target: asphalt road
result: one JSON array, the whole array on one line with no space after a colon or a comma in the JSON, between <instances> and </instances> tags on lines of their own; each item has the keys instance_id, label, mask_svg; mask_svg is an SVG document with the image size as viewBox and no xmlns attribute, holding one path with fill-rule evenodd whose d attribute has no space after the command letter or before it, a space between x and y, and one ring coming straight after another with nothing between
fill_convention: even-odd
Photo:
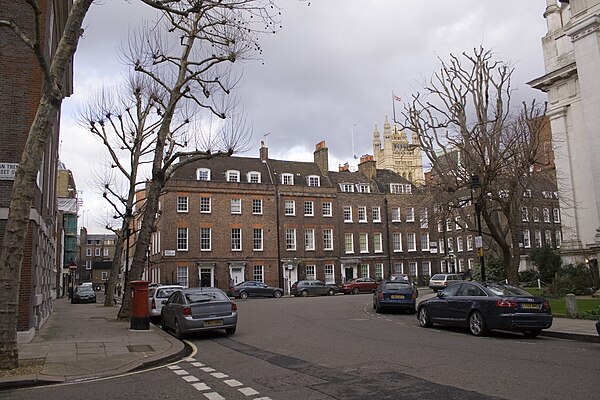
<instances>
[{"instance_id":1,"label":"asphalt road","mask_svg":"<svg viewBox=\"0 0 600 400\"><path fill-rule=\"evenodd\" d=\"M128 399L179 399L196 398L213 400L232 399L343 399L347 400L370 399L594 399L600 398L600 344L571 341L545 337L526 339L520 334L496 333L484 338L473 337L465 330L441 328L426 329L419 327L415 316L407 314L375 314L371 307L371 295L337 296L331 297L238 300L239 318L237 334L230 336L220 333L201 335L189 339L198 348L193 360L183 361L173 366L107 380L65 386L38 388L0 393L0 398L31 399L61 398L95 400L111 398Z\"/></svg>"}]
</instances>

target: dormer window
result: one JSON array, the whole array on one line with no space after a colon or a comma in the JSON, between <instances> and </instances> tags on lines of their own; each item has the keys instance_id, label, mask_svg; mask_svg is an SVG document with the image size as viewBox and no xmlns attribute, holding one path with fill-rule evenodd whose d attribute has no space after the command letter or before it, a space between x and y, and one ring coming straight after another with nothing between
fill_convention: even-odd
<instances>
[{"instance_id":1,"label":"dormer window","mask_svg":"<svg viewBox=\"0 0 600 400\"><path fill-rule=\"evenodd\" d=\"M240 172L236 170L228 170L226 173L226 178L228 182L240 182Z\"/></svg>"},{"instance_id":2,"label":"dormer window","mask_svg":"<svg viewBox=\"0 0 600 400\"><path fill-rule=\"evenodd\" d=\"M320 177L315 175L312 175L307 177L307 182L308 186L317 187L321 186L320 185Z\"/></svg>"},{"instance_id":3,"label":"dormer window","mask_svg":"<svg viewBox=\"0 0 600 400\"><path fill-rule=\"evenodd\" d=\"M404 184L394 183L390 183L390 193L395 194L403 194L404 192L405 185Z\"/></svg>"},{"instance_id":4,"label":"dormer window","mask_svg":"<svg viewBox=\"0 0 600 400\"><path fill-rule=\"evenodd\" d=\"M354 192L354 185L351 183L341 183L339 184L341 192Z\"/></svg>"},{"instance_id":5,"label":"dormer window","mask_svg":"<svg viewBox=\"0 0 600 400\"><path fill-rule=\"evenodd\" d=\"M369 184L363 183L358 183L360 184L356 184L356 186L357 192L362 193L371 193L371 187Z\"/></svg>"},{"instance_id":6,"label":"dormer window","mask_svg":"<svg viewBox=\"0 0 600 400\"><path fill-rule=\"evenodd\" d=\"M294 185L294 178L293 174L289 173L285 173L281 174L281 183L284 185Z\"/></svg>"},{"instance_id":7,"label":"dormer window","mask_svg":"<svg viewBox=\"0 0 600 400\"><path fill-rule=\"evenodd\" d=\"M197 174L197 180L208 181L212 180L211 179L211 173L210 169L206 168L200 168L196 170Z\"/></svg>"},{"instance_id":8,"label":"dormer window","mask_svg":"<svg viewBox=\"0 0 600 400\"><path fill-rule=\"evenodd\" d=\"M260 172L255 171L251 171L247 173L247 182L252 183L261 183L261 176Z\"/></svg>"}]
</instances>

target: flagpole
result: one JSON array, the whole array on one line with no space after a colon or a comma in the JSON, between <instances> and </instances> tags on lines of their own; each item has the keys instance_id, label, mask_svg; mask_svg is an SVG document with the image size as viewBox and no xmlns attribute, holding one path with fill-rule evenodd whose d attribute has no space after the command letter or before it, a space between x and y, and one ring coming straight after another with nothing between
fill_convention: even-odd
<instances>
[{"instance_id":1,"label":"flagpole","mask_svg":"<svg viewBox=\"0 0 600 400\"><path fill-rule=\"evenodd\" d=\"M394 126L396 122L395 109L395 96L393 90L392 91L392 97L393 113L393 118Z\"/></svg>"}]
</instances>

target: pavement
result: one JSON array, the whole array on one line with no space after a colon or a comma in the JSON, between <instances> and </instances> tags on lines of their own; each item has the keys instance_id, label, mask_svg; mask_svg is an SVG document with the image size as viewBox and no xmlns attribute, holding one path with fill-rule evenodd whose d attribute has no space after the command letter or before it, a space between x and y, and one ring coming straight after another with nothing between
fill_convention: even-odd
<instances>
[{"instance_id":1,"label":"pavement","mask_svg":"<svg viewBox=\"0 0 600 400\"><path fill-rule=\"evenodd\" d=\"M56 299L53 303L53 311L48 320L37 333L32 343L22 343L18 344L20 364L29 360L43 362L43 368L36 374L0 377L0 389L56 383L81 381L121 374L168 363L189 355L191 348L151 323L148 330L131 330L129 321L120 321L116 319L119 307L103 307L104 295L99 295L97 304L71 304L67 298ZM595 321L554 317L552 328L543 331L540 335L575 340L600 343L600 338L595 327ZM419 301L435 295L427 292L429 288L423 288L420 292Z\"/></svg>"}]
</instances>

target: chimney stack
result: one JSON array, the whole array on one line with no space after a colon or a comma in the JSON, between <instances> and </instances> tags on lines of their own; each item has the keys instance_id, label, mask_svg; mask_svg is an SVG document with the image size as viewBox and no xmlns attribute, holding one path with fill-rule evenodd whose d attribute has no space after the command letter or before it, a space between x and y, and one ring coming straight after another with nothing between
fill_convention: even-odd
<instances>
[{"instance_id":1,"label":"chimney stack","mask_svg":"<svg viewBox=\"0 0 600 400\"><path fill-rule=\"evenodd\" d=\"M259 150L259 154L260 158L263 162L266 162L268 159L268 147L266 147L264 141L261 141L261 146Z\"/></svg>"},{"instance_id":2,"label":"chimney stack","mask_svg":"<svg viewBox=\"0 0 600 400\"><path fill-rule=\"evenodd\" d=\"M316 149L314 153L314 161L317 165L323 175L327 175L328 171L328 149L326 145L325 141L321 141L316 145Z\"/></svg>"},{"instance_id":3,"label":"chimney stack","mask_svg":"<svg viewBox=\"0 0 600 400\"><path fill-rule=\"evenodd\" d=\"M361 172L369 179L376 179L376 163L374 160L372 155L366 154L360 157L360 162L358 166L360 172Z\"/></svg>"}]
</instances>

